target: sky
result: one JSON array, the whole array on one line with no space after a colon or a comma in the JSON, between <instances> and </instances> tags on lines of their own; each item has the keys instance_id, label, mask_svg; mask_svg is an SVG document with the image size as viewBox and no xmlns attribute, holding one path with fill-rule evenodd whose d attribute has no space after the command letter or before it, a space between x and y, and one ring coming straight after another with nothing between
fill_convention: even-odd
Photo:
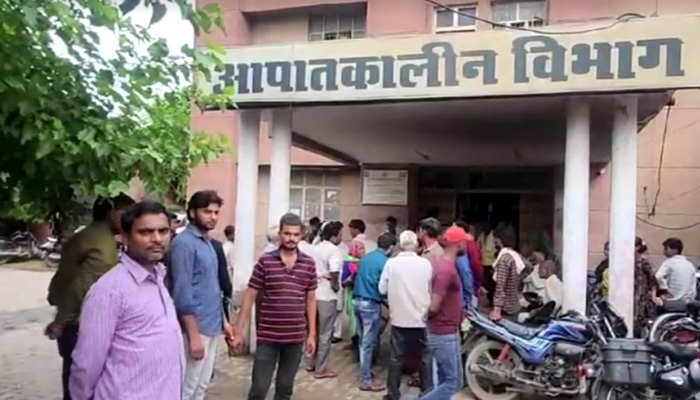
<instances>
[{"instance_id":1,"label":"sky","mask_svg":"<svg viewBox=\"0 0 700 400\"><path fill-rule=\"evenodd\" d=\"M184 45L194 46L194 32L192 26L187 20L183 20L178 6L168 1L163 1L167 8L166 14L159 22L147 29L154 39L162 38L166 39L171 55L181 54L180 48ZM92 27L100 38L99 51L103 57L109 59L114 58L118 49L118 36L106 28ZM152 9L141 4L126 16L131 19L134 24L147 27L151 19ZM74 60L68 53L67 49L60 40L56 40L53 47L57 55ZM137 53L146 54L150 43L138 43L136 47ZM164 92L168 89L160 85L154 85L152 88L156 94ZM119 109L115 108L111 113L115 115L119 113ZM185 86L188 82L181 81L180 85ZM118 5L122 0L114 0Z\"/></svg>"},{"instance_id":2,"label":"sky","mask_svg":"<svg viewBox=\"0 0 700 400\"><path fill-rule=\"evenodd\" d=\"M192 27L188 21L182 19L178 6L166 1L167 11L166 16L159 22L148 29L151 35L156 38L165 38L169 46L171 53L175 54L179 53L181 47L186 44L193 47L194 41L194 35ZM98 29L101 41L100 50L104 56L110 56L114 54L117 48L117 39L108 29ZM127 15L134 23L147 27L150 20L152 12L151 7L147 8L142 4ZM149 44L142 44L141 48L144 52Z\"/></svg>"}]
</instances>

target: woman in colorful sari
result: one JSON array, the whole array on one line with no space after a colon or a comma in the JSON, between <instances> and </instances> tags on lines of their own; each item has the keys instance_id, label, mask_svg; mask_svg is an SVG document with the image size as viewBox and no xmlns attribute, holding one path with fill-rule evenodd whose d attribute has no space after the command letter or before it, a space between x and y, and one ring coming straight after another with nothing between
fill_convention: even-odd
<instances>
[{"instance_id":1,"label":"woman in colorful sari","mask_svg":"<svg viewBox=\"0 0 700 400\"><path fill-rule=\"evenodd\" d=\"M635 259L634 282L634 325L633 327L634 337L639 337L643 336L643 331L647 321L654 318L656 313L656 307L653 300L657 288L657 284L652 267L645 255L648 249L644 240L638 237L635 239ZM603 282L602 289L607 294L609 293L610 283L610 269L608 268L603 273Z\"/></svg>"},{"instance_id":2,"label":"woman in colorful sari","mask_svg":"<svg viewBox=\"0 0 700 400\"><path fill-rule=\"evenodd\" d=\"M358 240L352 240L348 246L348 254L345 259L341 276L341 280L344 292L344 309L349 321L349 330L352 338L356 337L356 319L354 313L354 308L352 303L353 299L353 293L354 279L358 269L359 261L365 254L365 247L363 242Z\"/></svg>"}]
</instances>

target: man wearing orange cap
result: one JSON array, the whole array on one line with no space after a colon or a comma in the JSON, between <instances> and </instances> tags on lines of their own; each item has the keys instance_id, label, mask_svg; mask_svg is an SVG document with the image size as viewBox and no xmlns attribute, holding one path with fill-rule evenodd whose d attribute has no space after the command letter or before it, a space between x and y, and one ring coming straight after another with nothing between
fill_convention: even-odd
<instances>
[{"instance_id":1,"label":"man wearing orange cap","mask_svg":"<svg viewBox=\"0 0 700 400\"><path fill-rule=\"evenodd\" d=\"M450 227L443 234L444 254L433 266L432 292L427 321L428 343L429 349L437 365L440 382L431 390L419 398L423 400L438 400L449 399L463 387L463 377L459 331L459 327L462 320L462 288L459 275L455 266L457 257L463 250L468 237L465 231L458 227Z\"/></svg>"}]
</instances>

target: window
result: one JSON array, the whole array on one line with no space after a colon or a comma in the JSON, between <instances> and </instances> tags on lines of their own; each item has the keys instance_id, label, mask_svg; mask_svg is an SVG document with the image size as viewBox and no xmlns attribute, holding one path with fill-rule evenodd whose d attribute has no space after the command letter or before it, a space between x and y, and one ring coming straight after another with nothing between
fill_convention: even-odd
<instances>
[{"instance_id":1,"label":"window","mask_svg":"<svg viewBox=\"0 0 700 400\"><path fill-rule=\"evenodd\" d=\"M435 25L435 31L439 33L442 32L469 31L474 31L476 28L476 21L473 17L477 16L477 9L475 5L470 5L468 6L455 6L449 9L441 8L436 10Z\"/></svg>"},{"instance_id":2,"label":"window","mask_svg":"<svg viewBox=\"0 0 700 400\"><path fill-rule=\"evenodd\" d=\"M545 1L521 1L517 2L492 3L492 21L509 26L523 28L529 28L543 26L545 19Z\"/></svg>"},{"instance_id":3,"label":"window","mask_svg":"<svg viewBox=\"0 0 700 400\"><path fill-rule=\"evenodd\" d=\"M306 222L313 217L318 217L322 220L340 220L340 206L339 202L340 190L340 175L338 171L308 170L300 170L296 169L292 170L290 188L290 211L298 215Z\"/></svg>"},{"instance_id":4,"label":"window","mask_svg":"<svg viewBox=\"0 0 700 400\"><path fill-rule=\"evenodd\" d=\"M309 41L333 40L361 38L365 37L366 27L366 15L363 13L356 13L352 14L312 15L309 21Z\"/></svg>"}]
</instances>

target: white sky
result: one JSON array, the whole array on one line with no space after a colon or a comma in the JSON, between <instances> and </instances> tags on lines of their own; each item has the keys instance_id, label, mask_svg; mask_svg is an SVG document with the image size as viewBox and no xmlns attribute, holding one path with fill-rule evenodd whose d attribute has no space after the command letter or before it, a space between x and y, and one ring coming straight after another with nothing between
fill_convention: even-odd
<instances>
[{"instance_id":1,"label":"white sky","mask_svg":"<svg viewBox=\"0 0 700 400\"><path fill-rule=\"evenodd\" d=\"M193 29L189 22L182 19L178 6L170 2L164 2L167 7L167 12L164 18L148 30L154 38L165 38L171 51L171 54L178 54L182 46L186 44L190 46L194 46L194 34ZM100 36L100 50L103 55L109 57L114 54L117 48L117 38L107 28L99 28L98 32ZM152 8L147 8L142 4L127 15L136 24L147 27L152 14ZM145 51L149 45L144 43L139 50ZM117 4L122 1L117 0Z\"/></svg>"},{"instance_id":2,"label":"white sky","mask_svg":"<svg viewBox=\"0 0 700 400\"><path fill-rule=\"evenodd\" d=\"M187 20L183 20L178 6L170 2L164 2L167 8L166 15L157 23L149 28L149 32L154 39L162 38L166 39L171 55L179 55L181 47L186 44L192 47L194 43L194 32L192 26ZM103 57L110 59L116 56L118 48L118 36L106 28L93 27L100 39L99 50ZM141 4L125 17L130 18L134 24L148 27L153 10ZM54 42L54 50L57 54L67 58L72 59L63 43L58 40ZM145 55L150 43L137 43L136 51ZM155 93L163 92L166 88L154 84L153 89ZM115 0L116 5L122 0ZM187 82L179 83L184 86ZM112 113L119 113L116 109Z\"/></svg>"}]
</instances>

